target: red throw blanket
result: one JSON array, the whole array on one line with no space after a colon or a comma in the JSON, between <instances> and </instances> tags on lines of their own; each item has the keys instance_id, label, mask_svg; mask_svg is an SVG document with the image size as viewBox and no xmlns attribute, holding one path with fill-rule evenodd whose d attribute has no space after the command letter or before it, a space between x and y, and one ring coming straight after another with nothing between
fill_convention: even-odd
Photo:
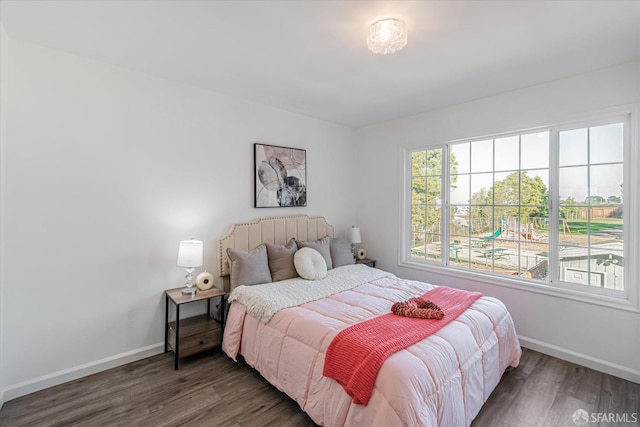
<instances>
[{"instance_id":1,"label":"red throw blanket","mask_svg":"<svg viewBox=\"0 0 640 427\"><path fill-rule=\"evenodd\" d=\"M378 372L384 362L389 356L426 338L454 320L483 295L477 292L471 292L445 287L438 287L424 294L422 298L427 299L438 305L446 315L441 319L420 319L400 316L390 313L357 324L347 328L338 333L329 346L326 353L323 375L335 379L353 399L353 403L366 405L369 401Z\"/></svg>"}]
</instances>

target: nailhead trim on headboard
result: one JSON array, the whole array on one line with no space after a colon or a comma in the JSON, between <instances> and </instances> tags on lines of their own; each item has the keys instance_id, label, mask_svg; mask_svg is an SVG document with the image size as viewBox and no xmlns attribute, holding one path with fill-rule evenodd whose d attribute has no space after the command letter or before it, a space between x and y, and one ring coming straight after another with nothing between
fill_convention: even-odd
<instances>
[{"instance_id":1,"label":"nailhead trim on headboard","mask_svg":"<svg viewBox=\"0 0 640 427\"><path fill-rule=\"evenodd\" d=\"M248 251L263 243L285 244L293 237L301 241L312 241L327 236L334 237L334 227L326 222L325 218L320 216L297 215L299 216L269 217L261 218L246 223L234 224L229 232L218 240L218 273L221 277L230 275L227 254L227 248L231 248Z\"/></svg>"}]
</instances>

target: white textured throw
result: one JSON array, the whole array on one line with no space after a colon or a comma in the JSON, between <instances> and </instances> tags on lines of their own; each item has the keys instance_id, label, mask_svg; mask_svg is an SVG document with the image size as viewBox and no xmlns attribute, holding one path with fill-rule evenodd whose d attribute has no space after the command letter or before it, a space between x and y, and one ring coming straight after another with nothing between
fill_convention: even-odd
<instances>
[{"instance_id":1,"label":"white textured throw","mask_svg":"<svg viewBox=\"0 0 640 427\"><path fill-rule=\"evenodd\" d=\"M239 286L230 295L229 302L238 301L246 307L247 312L266 324L274 314L283 309L304 304L313 301L347 290L354 288L368 282L391 275L390 273L363 265L357 264L339 267L328 271L326 277L320 280L311 281L300 278L289 279L282 281L250 286Z\"/></svg>"}]
</instances>

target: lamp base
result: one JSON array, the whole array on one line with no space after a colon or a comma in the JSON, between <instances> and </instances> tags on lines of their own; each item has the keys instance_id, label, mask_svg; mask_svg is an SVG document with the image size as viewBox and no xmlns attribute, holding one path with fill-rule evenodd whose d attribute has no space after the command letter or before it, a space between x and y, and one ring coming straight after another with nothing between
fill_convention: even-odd
<instances>
[{"instance_id":1,"label":"lamp base","mask_svg":"<svg viewBox=\"0 0 640 427\"><path fill-rule=\"evenodd\" d=\"M194 287L190 287L192 288L185 288L182 290L182 294L192 295L196 294L196 288Z\"/></svg>"}]
</instances>

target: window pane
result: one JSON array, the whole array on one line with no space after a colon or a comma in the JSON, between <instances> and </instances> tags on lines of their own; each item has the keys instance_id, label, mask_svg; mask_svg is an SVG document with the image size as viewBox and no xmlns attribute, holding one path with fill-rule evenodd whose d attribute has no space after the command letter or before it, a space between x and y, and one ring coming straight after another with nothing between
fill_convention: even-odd
<instances>
[{"instance_id":1,"label":"window pane","mask_svg":"<svg viewBox=\"0 0 640 427\"><path fill-rule=\"evenodd\" d=\"M585 285L589 285L589 251L588 246L575 244L573 246L569 244L574 242L563 241L559 249L559 277L561 281ZM582 235L578 234L577 237L581 239Z\"/></svg>"},{"instance_id":2,"label":"window pane","mask_svg":"<svg viewBox=\"0 0 640 427\"><path fill-rule=\"evenodd\" d=\"M442 175L442 149L435 149L431 150L426 150L426 169L427 175Z\"/></svg>"},{"instance_id":3,"label":"window pane","mask_svg":"<svg viewBox=\"0 0 640 427\"><path fill-rule=\"evenodd\" d=\"M497 205L516 205L519 203L520 191L519 186L520 188L519 172L503 172L501 173L496 173L494 177L495 181L489 195L489 200L493 199L494 203Z\"/></svg>"},{"instance_id":4,"label":"window pane","mask_svg":"<svg viewBox=\"0 0 640 427\"><path fill-rule=\"evenodd\" d=\"M426 223L427 232L431 233L435 233L439 234L441 230L441 212L442 212L441 208L428 206L426 212L427 210L427 225Z\"/></svg>"},{"instance_id":5,"label":"window pane","mask_svg":"<svg viewBox=\"0 0 640 427\"><path fill-rule=\"evenodd\" d=\"M594 250L591 256L595 259L595 264L592 268L591 275L596 277L596 281L604 282L602 287L609 289L624 290L624 261L623 252L608 248L603 248L600 250Z\"/></svg>"},{"instance_id":6,"label":"window pane","mask_svg":"<svg viewBox=\"0 0 640 427\"><path fill-rule=\"evenodd\" d=\"M452 205L450 211L450 234L457 237L465 236L469 235L470 226L469 215L469 206Z\"/></svg>"},{"instance_id":7,"label":"window pane","mask_svg":"<svg viewBox=\"0 0 640 427\"><path fill-rule=\"evenodd\" d=\"M589 128L590 136L590 164L601 163L622 162L623 158L623 123L617 123L609 125Z\"/></svg>"},{"instance_id":8,"label":"window pane","mask_svg":"<svg viewBox=\"0 0 640 427\"><path fill-rule=\"evenodd\" d=\"M449 246L449 265L453 265L458 267L469 268L469 238L455 238L450 241Z\"/></svg>"},{"instance_id":9,"label":"window pane","mask_svg":"<svg viewBox=\"0 0 640 427\"><path fill-rule=\"evenodd\" d=\"M489 260L493 265L494 272L500 274L512 276L516 276L520 274L518 245L515 241L501 238L506 234L502 234L493 241L493 245L488 256Z\"/></svg>"},{"instance_id":10,"label":"window pane","mask_svg":"<svg viewBox=\"0 0 640 427\"><path fill-rule=\"evenodd\" d=\"M623 228L624 226L622 218L613 218L603 216L610 213L610 209L606 207L591 207L591 218L588 230L590 242L593 249L597 245L605 245L611 249L622 250L622 247L615 246L623 242Z\"/></svg>"},{"instance_id":11,"label":"window pane","mask_svg":"<svg viewBox=\"0 0 640 427\"><path fill-rule=\"evenodd\" d=\"M434 260L439 260L442 258L441 253L440 235L427 234L426 238L427 240L427 259Z\"/></svg>"},{"instance_id":12,"label":"window pane","mask_svg":"<svg viewBox=\"0 0 640 427\"><path fill-rule=\"evenodd\" d=\"M462 143L460 144L452 144L450 147L450 173L470 173L470 143Z\"/></svg>"},{"instance_id":13,"label":"window pane","mask_svg":"<svg viewBox=\"0 0 640 427\"><path fill-rule=\"evenodd\" d=\"M588 146L587 137L587 129L577 129L573 130L565 131L559 133L559 166L583 165L587 164L587 150Z\"/></svg>"},{"instance_id":14,"label":"window pane","mask_svg":"<svg viewBox=\"0 0 640 427\"><path fill-rule=\"evenodd\" d=\"M429 176L427 179L427 194L426 196L427 204L434 205L440 205L441 201L441 191L442 181L439 176Z\"/></svg>"},{"instance_id":15,"label":"window pane","mask_svg":"<svg viewBox=\"0 0 640 427\"><path fill-rule=\"evenodd\" d=\"M546 131L537 133L522 135L521 140L521 168L524 169L545 168L549 168L549 132Z\"/></svg>"},{"instance_id":16,"label":"window pane","mask_svg":"<svg viewBox=\"0 0 640 427\"><path fill-rule=\"evenodd\" d=\"M427 167L426 166L426 151L417 151L412 153L412 176L425 176Z\"/></svg>"},{"instance_id":17,"label":"window pane","mask_svg":"<svg viewBox=\"0 0 640 427\"><path fill-rule=\"evenodd\" d=\"M450 203L455 204L468 204L470 196L470 175L466 174L462 175L450 175Z\"/></svg>"},{"instance_id":18,"label":"window pane","mask_svg":"<svg viewBox=\"0 0 640 427\"><path fill-rule=\"evenodd\" d=\"M548 198L549 174L548 169L537 169L539 170L523 171L521 174L521 193L520 195L521 199L520 203L523 205L537 205L548 204Z\"/></svg>"},{"instance_id":19,"label":"window pane","mask_svg":"<svg viewBox=\"0 0 640 427\"><path fill-rule=\"evenodd\" d=\"M493 185L493 173L488 173L486 174L473 174L470 176L471 186L471 203L481 205L492 204L492 199L489 198L489 191Z\"/></svg>"},{"instance_id":20,"label":"window pane","mask_svg":"<svg viewBox=\"0 0 640 427\"><path fill-rule=\"evenodd\" d=\"M412 205L411 221L412 227L412 233L422 233L426 232L426 207L423 205Z\"/></svg>"},{"instance_id":21,"label":"window pane","mask_svg":"<svg viewBox=\"0 0 640 427\"><path fill-rule=\"evenodd\" d=\"M590 201L591 205L607 205L610 203L622 203L623 189L623 164L615 164L611 165L591 166L590 171L591 176L590 181L591 185L589 189Z\"/></svg>"},{"instance_id":22,"label":"window pane","mask_svg":"<svg viewBox=\"0 0 640 427\"><path fill-rule=\"evenodd\" d=\"M624 260L622 251L618 251L605 247L595 247L591 249L579 246L572 248L565 248L561 251L560 264L560 276L561 280L586 286L620 290L624 290Z\"/></svg>"},{"instance_id":23,"label":"window pane","mask_svg":"<svg viewBox=\"0 0 640 427\"><path fill-rule=\"evenodd\" d=\"M417 233L413 232L411 236L411 258L426 259L425 238L425 233Z\"/></svg>"},{"instance_id":24,"label":"window pane","mask_svg":"<svg viewBox=\"0 0 640 427\"><path fill-rule=\"evenodd\" d=\"M493 208L490 206L470 206L470 221L471 233L472 237L477 237L482 238L484 234L489 232L490 229L493 233Z\"/></svg>"},{"instance_id":25,"label":"window pane","mask_svg":"<svg viewBox=\"0 0 640 427\"><path fill-rule=\"evenodd\" d=\"M520 263L520 276L522 277L541 280L548 280L549 275L548 266L548 260L549 248L548 244L529 241L522 241L520 247L520 255L519 259Z\"/></svg>"},{"instance_id":26,"label":"window pane","mask_svg":"<svg viewBox=\"0 0 640 427\"><path fill-rule=\"evenodd\" d=\"M516 206L496 206L494 209L494 223L496 226L496 231L499 226L503 235L509 235L506 237L512 240L517 240L517 237L519 229L519 208ZM506 236L500 236L504 238Z\"/></svg>"},{"instance_id":27,"label":"window pane","mask_svg":"<svg viewBox=\"0 0 640 427\"><path fill-rule=\"evenodd\" d=\"M412 204L422 204L426 203L426 177L412 177Z\"/></svg>"},{"instance_id":28,"label":"window pane","mask_svg":"<svg viewBox=\"0 0 640 427\"><path fill-rule=\"evenodd\" d=\"M488 172L493 170L493 140L487 140L485 141L478 141L471 143L471 172L477 173L478 172Z\"/></svg>"},{"instance_id":29,"label":"window pane","mask_svg":"<svg viewBox=\"0 0 640 427\"><path fill-rule=\"evenodd\" d=\"M559 169L559 195L561 203L585 203L588 195L588 167L567 167Z\"/></svg>"},{"instance_id":30,"label":"window pane","mask_svg":"<svg viewBox=\"0 0 640 427\"><path fill-rule=\"evenodd\" d=\"M549 243L549 228L548 205L535 207L534 209L525 216L523 215L522 224L520 230L520 240L524 242Z\"/></svg>"},{"instance_id":31,"label":"window pane","mask_svg":"<svg viewBox=\"0 0 640 427\"><path fill-rule=\"evenodd\" d=\"M519 136L514 136L495 140L495 171L504 171L517 170L519 166L519 160L520 156L519 147Z\"/></svg>"}]
</instances>

